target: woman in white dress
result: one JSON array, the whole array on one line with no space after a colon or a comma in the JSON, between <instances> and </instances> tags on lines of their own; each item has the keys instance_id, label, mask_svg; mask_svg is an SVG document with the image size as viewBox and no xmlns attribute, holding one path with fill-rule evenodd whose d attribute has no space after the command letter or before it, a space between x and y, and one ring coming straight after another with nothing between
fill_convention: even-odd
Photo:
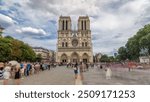
<instances>
[{"instance_id":1,"label":"woman in white dress","mask_svg":"<svg viewBox=\"0 0 150 102\"><path fill-rule=\"evenodd\" d=\"M8 81L10 77L11 73L10 75L11 68L11 64L9 62L9 65L8 63L4 69L4 75L3 73L4 76L3 85L8 85Z\"/></svg>"},{"instance_id":2,"label":"woman in white dress","mask_svg":"<svg viewBox=\"0 0 150 102\"><path fill-rule=\"evenodd\" d=\"M107 64L106 69L106 79L110 80L112 76L112 72L109 64L108 66Z\"/></svg>"}]
</instances>

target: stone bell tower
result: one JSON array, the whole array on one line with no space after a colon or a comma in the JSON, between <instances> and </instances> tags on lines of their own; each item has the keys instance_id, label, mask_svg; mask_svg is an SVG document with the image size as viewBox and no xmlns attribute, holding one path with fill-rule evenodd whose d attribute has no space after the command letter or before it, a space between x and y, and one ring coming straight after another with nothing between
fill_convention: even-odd
<instances>
[{"instance_id":1,"label":"stone bell tower","mask_svg":"<svg viewBox=\"0 0 150 102\"><path fill-rule=\"evenodd\" d=\"M80 42L81 48L82 46L85 51L87 55L83 55L82 57L82 61L85 62L91 62L92 64L93 60L93 56L92 43L91 33L90 24L90 20L88 16L80 16L78 20L78 33L80 38Z\"/></svg>"}]
</instances>

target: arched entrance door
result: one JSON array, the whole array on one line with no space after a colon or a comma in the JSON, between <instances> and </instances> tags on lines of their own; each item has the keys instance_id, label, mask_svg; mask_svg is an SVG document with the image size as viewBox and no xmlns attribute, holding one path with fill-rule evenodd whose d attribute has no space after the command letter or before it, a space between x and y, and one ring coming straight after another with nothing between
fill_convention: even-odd
<instances>
[{"instance_id":1,"label":"arched entrance door","mask_svg":"<svg viewBox=\"0 0 150 102\"><path fill-rule=\"evenodd\" d=\"M67 63L68 59L66 54L62 54L61 58L61 62L66 63Z\"/></svg>"},{"instance_id":2,"label":"arched entrance door","mask_svg":"<svg viewBox=\"0 0 150 102\"><path fill-rule=\"evenodd\" d=\"M75 51L73 54L72 52L71 58L71 62L74 63L79 62L79 56Z\"/></svg>"},{"instance_id":3,"label":"arched entrance door","mask_svg":"<svg viewBox=\"0 0 150 102\"><path fill-rule=\"evenodd\" d=\"M89 57L87 53L84 53L82 57L84 63L88 63L89 61Z\"/></svg>"}]
</instances>

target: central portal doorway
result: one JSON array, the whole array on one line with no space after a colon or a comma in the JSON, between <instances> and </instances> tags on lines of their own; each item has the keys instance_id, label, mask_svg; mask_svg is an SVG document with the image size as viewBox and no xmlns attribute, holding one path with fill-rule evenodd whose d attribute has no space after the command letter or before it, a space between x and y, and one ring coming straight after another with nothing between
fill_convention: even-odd
<instances>
[{"instance_id":1,"label":"central portal doorway","mask_svg":"<svg viewBox=\"0 0 150 102\"><path fill-rule=\"evenodd\" d=\"M73 59L73 63L75 63L79 61L77 59Z\"/></svg>"},{"instance_id":2,"label":"central portal doorway","mask_svg":"<svg viewBox=\"0 0 150 102\"><path fill-rule=\"evenodd\" d=\"M87 59L83 59L83 62L86 63L89 61Z\"/></svg>"},{"instance_id":3,"label":"central portal doorway","mask_svg":"<svg viewBox=\"0 0 150 102\"><path fill-rule=\"evenodd\" d=\"M72 53L71 57L71 61L72 63L76 63L77 62L78 64L79 60L79 57L77 53L75 52L73 53Z\"/></svg>"}]
</instances>

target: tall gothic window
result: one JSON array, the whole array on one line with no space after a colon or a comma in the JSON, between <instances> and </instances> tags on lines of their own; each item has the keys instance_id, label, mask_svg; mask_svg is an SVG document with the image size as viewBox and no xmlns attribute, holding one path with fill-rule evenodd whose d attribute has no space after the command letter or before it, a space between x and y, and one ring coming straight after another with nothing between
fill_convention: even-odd
<instances>
[{"instance_id":1,"label":"tall gothic window","mask_svg":"<svg viewBox=\"0 0 150 102\"><path fill-rule=\"evenodd\" d=\"M68 43L66 41L65 45L66 43L66 47L68 47Z\"/></svg>"},{"instance_id":2,"label":"tall gothic window","mask_svg":"<svg viewBox=\"0 0 150 102\"><path fill-rule=\"evenodd\" d=\"M83 26L84 22L82 21L81 26L83 31Z\"/></svg>"},{"instance_id":3,"label":"tall gothic window","mask_svg":"<svg viewBox=\"0 0 150 102\"><path fill-rule=\"evenodd\" d=\"M65 23L63 19L62 26L62 30L64 30L64 23Z\"/></svg>"},{"instance_id":4,"label":"tall gothic window","mask_svg":"<svg viewBox=\"0 0 150 102\"><path fill-rule=\"evenodd\" d=\"M84 47L84 42L82 42L82 47Z\"/></svg>"},{"instance_id":5,"label":"tall gothic window","mask_svg":"<svg viewBox=\"0 0 150 102\"><path fill-rule=\"evenodd\" d=\"M64 47L64 42L62 42L62 47Z\"/></svg>"},{"instance_id":6,"label":"tall gothic window","mask_svg":"<svg viewBox=\"0 0 150 102\"><path fill-rule=\"evenodd\" d=\"M66 21L66 30L68 30L68 21Z\"/></svg>"},{"instance_id":7,"label":"tall gothic window","mask_svg":"<svg viewBox=\"0 0 150 102\"><path fill-rule=\"evenodd\" d=\"M85 46L87 47L87 42L85 42Z\"/></svg>"},{"instance_id":8,"label":"tall gothic window","mask_svg":"<svg viewBox=\"0 0 150 102\"><path fill-rule=\"evenodd\" d=\"M84 21L84 26L85 24L84 28L85 27L84 29L86 30L86 21Z\"/></svg>"}]
</instances>

